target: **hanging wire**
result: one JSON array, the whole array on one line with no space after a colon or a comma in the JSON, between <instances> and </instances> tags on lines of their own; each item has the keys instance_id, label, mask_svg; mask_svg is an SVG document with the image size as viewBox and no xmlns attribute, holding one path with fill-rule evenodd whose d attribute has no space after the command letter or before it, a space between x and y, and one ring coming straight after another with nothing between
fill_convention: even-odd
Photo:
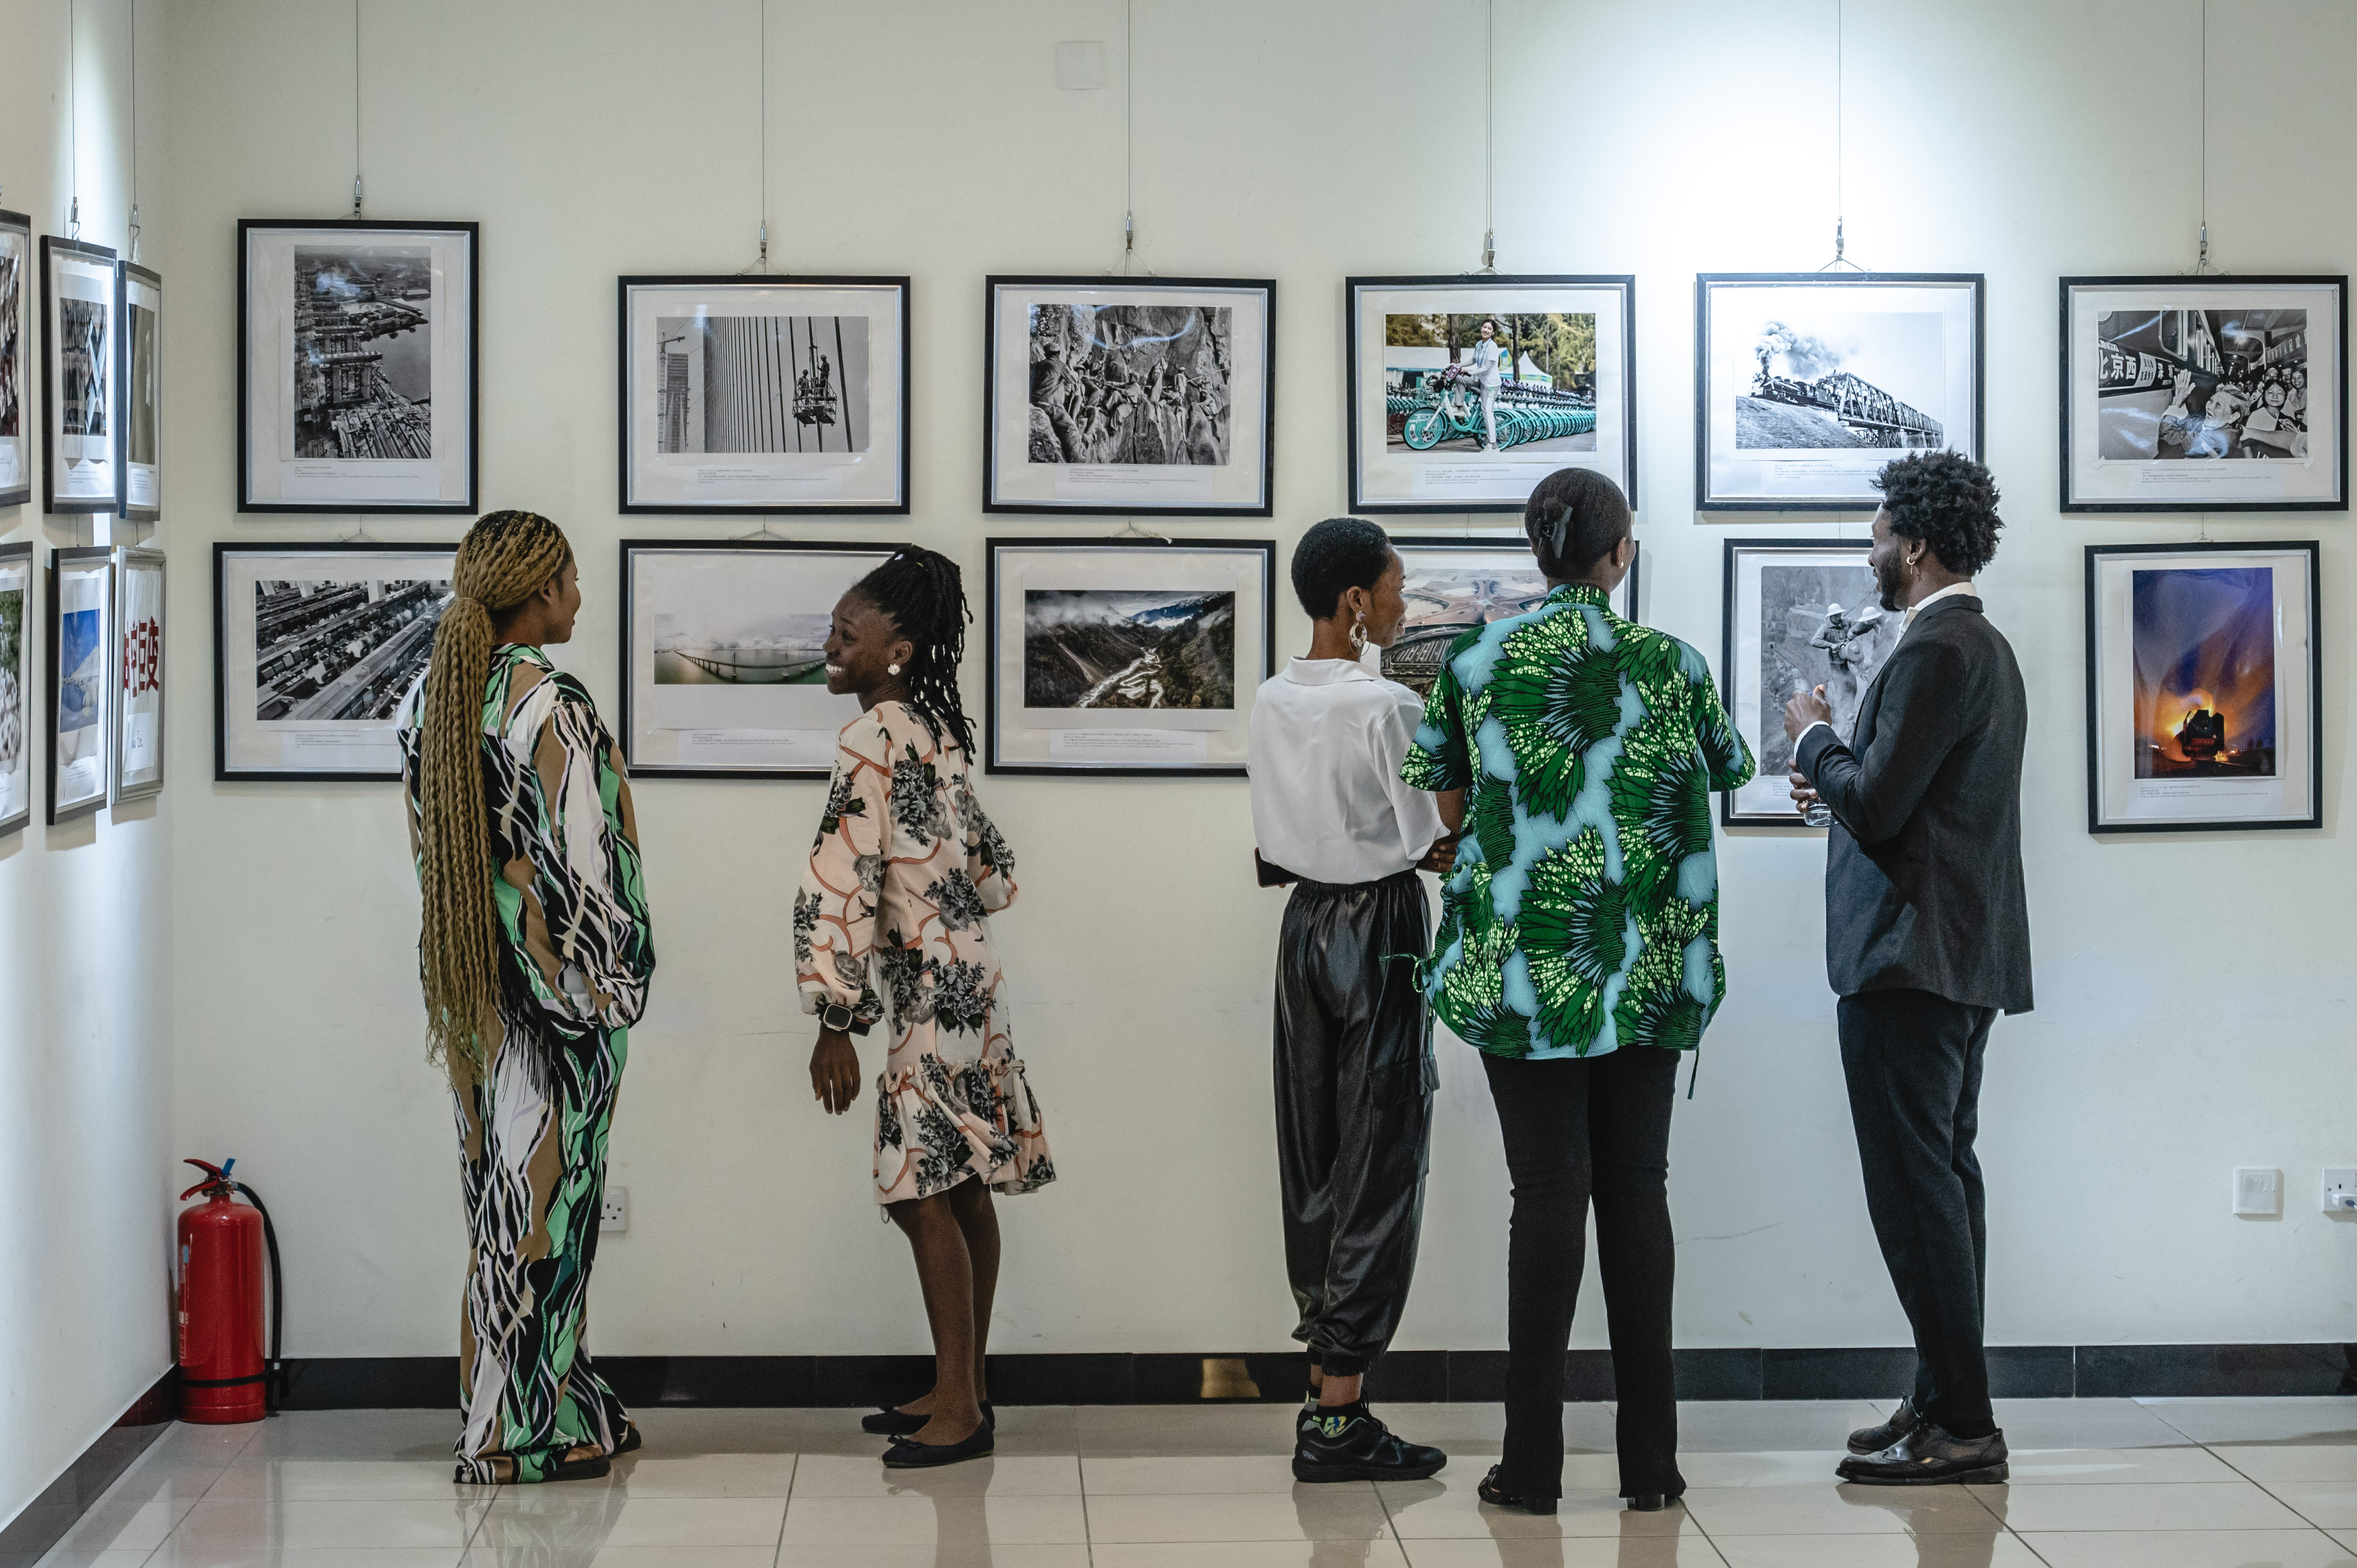
<instances>
[{"instance_id":1,"label":"hanging wire","mask_svg":"<svg viewBox=\"0 0 2357 1568\"><path fill-rule=\"evenodd\" d=\"M1495 274L1494 215L1494 88L1495 68L1494 38L1495 0L1486 0L1485 17L1484 129L1484 237L1480 274Z\"/></svg>"},{"instance_id":2,"label":"hanging wire","mask_svg":"<svg viewBox=\"0 0 2357 1568\"><path fill-rule=\"evenodd\" d=\"M1134 190L1134 0L1124 0L1125 217L1122 269L1125 275L1128 274L1135 244Z\"/></svg>"},{"instance_id":3,"label":"hanging wire","mask_svg":"<svg viewBox=\"0 0 2357 1568\"><path fill-rule=\"evenodd\" d=\"M1836 216L1834 260L1816 270L1823 272L1844 266L1861 272L1869 270L1846 257L1846 177L1844 13L1843 0L1835 0L1835 154Z\"/></svg>"},{"instance_id":4,"label":"hanging wire","mask_svg":"<svg viewBox=\"0 0 2357 1568\"><path fill-rule=\"evenodd\" d=\"M770 55L768 41L769 0L757 0L759 10L759 225L757 232L757 259L735 274L741 276L757 272L767 274L771 271L769 255L770 228L767 216L770 164L769 102L768 84Z\"/></svg>"},{"instance_id":5,"label":"hanging wire","mask_svg":"<svg viewBox=\"0 0 2357 1568\"><path fill-rule=\"evenodd\" d=\"M130 90L131 110L130 184L131 204L128 226L128 259L135 263L138 260L141 226L137 197L138 111L137 34L136 0L129 0L130 35Z\"/></svg>"},{"instance_id":6,"label":"hanging wire","mask_svg":"<svg viewBox=\"0 0 2357 1568\"><path fill-rule=\"evenodd\" d=\"M361 114L361 0L353 0L352 30L354 168L351 217L357 220L363 216Z\"/></svg>"},{"instance_id":7,"label":"hanging wire","mask_svg":"<svg viewBox=\"0 0 2357 1568\"><path fill-rule=\"evenodd\" d=\"M66 238L78 241L80 229L79 199L78 36L78 0L70 0L69 48L70 201Z\"/></svg>"},{"instance_id":8,"label":"hanging wire","mask_svg":"<svg viewBox=\"0 0 2357 1568\"><path fill-rule=\"evenodd\" d=\"M2211 263L2207 218L2208 165L2208 121L2207 107L2209 0L2200 0L2200 209L2196 274L2215 270Z\"/></svg>"}]
</instances>

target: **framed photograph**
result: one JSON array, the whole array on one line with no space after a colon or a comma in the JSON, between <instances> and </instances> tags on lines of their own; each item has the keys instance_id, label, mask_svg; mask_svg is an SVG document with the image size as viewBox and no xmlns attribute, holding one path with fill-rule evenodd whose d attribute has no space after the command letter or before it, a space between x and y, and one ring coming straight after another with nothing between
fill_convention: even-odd
<instances>
[{"instance_id":1,"label":"framed photograph","mask_svg":"<svg viewBox=\"0 0 2357 1568\"><path fill-rule=\"evenodd\" d=\"M114 556L116 666L111 802L154 797L163 789L165 557L162 552L141 548L117 548Z\"/></svg>"},{"instance_id":2,"label":"framed photograph","mask_svg":"<svg viewBox=\"0 0 2357 1568\"><path fill-rule=\"evenodd\" d=\"M477 510L478 440L479 224L359 220L239 220L239 511L472 515Z\"/></svg>"},{"instance_id":3,"label":"framed photograph","mask_svg":"<svg viewBox=\"0 0 2357 1568\"><path fill-rule=\"evenodd\" d=\"M398 780L401 766L395 722L402 703L428 664L435 630L450 600L455 545L348 542L253 545L217 542L214 549L216 780Z\"/></svg>"},{"instance_id":4,"label":"framed photograph","mask_svg":"<svg viewBox=\"0 0 2357 1568\"><path fill-rule=\"evenodd\" d=\"M123 477L122 517L145 524L160 520L160 349L161 280L156 272L126 261L119 268L120 292L115 375L122 391L122 416L117 422L115 459Z\"/></svg>"},{"instance_id":5,"label":"framed photograph","mask_svg":"<svg viewBox=\"0 0 2357 1568\"><path fill-rule=\"evenodd\" d=\"M1867 558L1870 541L1788 540L1726 541L1721 679L1728 716L1751 749L1758 766L1753 782L1721 795L1720 822L1727 826L1825 826L1830 816L1807 823L1793 804L1789 780L1795 750L1782 725L1784 704L1793 695L1824 685L1836 734L1846 744L1855 726L1860 701L1904 628L1904 613L1883 610Z\"/></svg>"},{"instance_id":6,"label":"framed photograph","mask_svg":"<svg viewBox=\"0 0 2357 1568\"><path fill-rule=\"evenodd\" d=\"M845 591L893 553L892 544L739 541L625 540L621 545L623 689L620 729L627 761L634 777L823 779L831 775L839 731L861 712L856 698L826 691L823 651L834 607Z\"/></svg>"},{"instance_id":7,"label":"framed photograph","mask_svg":"<svg viewBox=\"0 0 2357 1568\"><path fill-rule=\"evenodd\" d=\"M1879 500L1870 482L1888 461L1911 449L1949 449L1979 460L1983 443L1984 279L1979 274L1701 274L1696 284L1696 503L1698 510L1873 511Z\"/></svg>"},{"instance_id":8,"label":"framed photograph","mask_svg":"<svg viewBox=\"0 0 2357 1568\"><path fill-rule=\"evenodd\" d=\"M1274 401L1274 282L1265 280L999 276L986 280L984 505L985 511L1128 515L1154 513L1265 517L1272 515Z\"/></svg>"},{"instance_id":9,"label":"framed photograph","mask_svg":"<svg viewBox=\"0 0 2357 1568\"><path fill-rule=\"evenodd\" d=\"M2347 278L2214 276L2064 277L2061 285L2062 364L2061 510L2091 512L2345 510L2349 507L2346 394Z\"/></svg>"},{"instance_id":10,"label":"framed photograph","mask_svg":"<svg viewBox=\"0 0 2357 1568\"><path fill-rule=\"evenodd\" d=\"M987 771L994 773L1092 773L1103 775L1244 775L1252 703L1275 662L1272 602L1276 548L1274 541L1086 539L988 540Z\"/></svg>"},{"instance_id":11,"label":"framed photograph","mask_svg":"<svg viewBox=\"0 0 2357 1568\"><path fill-rule=\"evenodd\" d=\"M908 278L733 276L620 277L620 510L626 513L907 513L909 509L909 292Z\"/></svg>"},{"instance_id":12,"label":"framed photograph","mask_svg":"<svg viewBox=\"0 0 2357 1568\"><path fill-rule=\"evenodd\" d=\"M41 237L41 259L45 406L43 495L45 510L53 513L114 513L122 502L121 467L117 462L115 424L120 409L116 337L118 282L115 254L111 249L51 236Z\"/></svg>"},{"instance_id":13,"label":"framed photograph","mask_svg":"<svg viewBox=\"0 0 2357 1568\"><path fill-rule=\"evenodd\" d=\"M49 783L47 821L52 825L94 811L109 800L112 777L112 665L114 553L109 546L59 548L52 552L48 586L48 654Z\"/></svg>"},{"instance_id":14,"label":"framed photograph","mask_svg":"<svg viewBox=\"0 0 2357 1568\"><path fill-rule=\"evenodd\" d=\"M2316 828L2322 826L2319 543L2314 542L2093 545L2086 547L2089 827L2091 833Z\"/></svg>"},{"instance_id":15,"label":"framed photograph","mask_svg":"<svg viewBox=\"0 0 2357 1568\"><path fill-rule=\"evenodd\" d=\"M25 331L25 306L32 253L30 220L24 214L0 209L0 507L26 504L31 499L29 429L24 394L28 382ZM0 822L6 820L5 809L0 809Z\"/></svg>"},{"instance_id":16,"label":"framed photograph","mask_svg":"<svg viewBox=\"0 0 2357 1568\"><path fill-rule=\"evenodd\" d=\"M1516 536L1394 537L1391 543L1402 558L1407 616L1393 646L1379 652L1382 675L1426 695L1451 643L1471 627L1526 613L1544 600L1549 590L1525 538ZM1641 550L1625 578L1610 597L1610 609L1627 620L1639 621Z\"/></svg>"},{"instance_id":17,"label":"framed photograph","mask_svg":"<svg viewBox=\"0 0 2357 1568\"><path fill-rule=\"evenodd\" d=\"M30 700L34 670L29 652L33 625L32 572L34 546L30 541L0 545L0 836L23 829L31 820L33 721Z\"/></svg>"},{"instance_id":18,"label":"framed photograph","mask_svg":"<svg viewBox=\"0 0 2357 1568\"><path fill-rule=\"evenodd\" d=\"M1635 505L1633 276L1467 276L1351 278L1346 284L1351 510L1362 513L1521 511L1540 478L1565 466L1592 468L1614 479Z\"/></svg>"}]
</instances>

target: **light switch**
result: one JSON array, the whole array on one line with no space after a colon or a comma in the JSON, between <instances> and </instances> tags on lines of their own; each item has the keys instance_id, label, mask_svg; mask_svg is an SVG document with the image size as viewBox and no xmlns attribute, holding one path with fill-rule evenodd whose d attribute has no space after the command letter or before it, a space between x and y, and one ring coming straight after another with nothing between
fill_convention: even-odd
<instances>
[{"instance_id":1,"label":"light switch","mask_svg":"<svg viewBox=\"0 0 2357 1568\"><path fill-rule=\"evenodd\" d=\"M2279 1170L2270 1168L2241 1167L2234 1171L2234 1194L2233 1213L2239 1216L2279 1216L2281 1212L2281 1178Z\"/></svg>"}]
</instances>

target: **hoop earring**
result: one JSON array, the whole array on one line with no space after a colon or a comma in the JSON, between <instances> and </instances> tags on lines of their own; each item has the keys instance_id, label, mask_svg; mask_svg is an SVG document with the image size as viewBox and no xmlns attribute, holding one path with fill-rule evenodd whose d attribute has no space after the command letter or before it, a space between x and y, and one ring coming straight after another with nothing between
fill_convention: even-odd
<instances>
[{"instance_id":1,"label":"hoop earring","mask_svg":"<svg viewBox=\"0 0 2357 1568\"><path fill-rule=\"evenodd\" d=\"M1362 654L1367 643L1364 614L1362 610L1358 612L1349 636L1349 640L1355 653Z\"/></svg>"}]
</instances>

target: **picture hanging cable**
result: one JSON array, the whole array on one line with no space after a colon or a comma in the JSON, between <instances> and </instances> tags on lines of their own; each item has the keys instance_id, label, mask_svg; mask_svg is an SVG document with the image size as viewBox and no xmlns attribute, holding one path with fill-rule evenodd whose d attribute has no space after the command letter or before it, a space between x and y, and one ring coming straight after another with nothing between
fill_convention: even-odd
<instances>
[{"instance_id":1,"label":"picture hanging cable","mask_svg":"<svg viewBox=\"0 0 2357 1568\"><path fill-rule=\"evenodd\" d=\"M1835 150L1836 212L1835 252L1833 260L1819 268L1820 272L1844 266L1862 272L1870 270L1846 257L1846 209L1844 98L1845 78L1843 0L1835 0Z\"/></svg>"},{"instance_id":2,"label":"picture hanging cable","mask_svg":"<svg viewBox=\"0 0 2357 1568\"><path fill-rule=\"evenodd\" d=\"M763 274L770 272L767 206L769 188L770 135L768 126L769 92L768 88L770 56L768 38L769 0L758 0L759 14L759 129L760 140L758 246L756 266Z\"/></svg>"},{"instance_id":3,"label":"picture hanging cable","mask_svg":"<svg viewBox=\"0 0 2357 1568\"><path fill-rule=\"evenodd\" d=\"M1495 274L1494 215L1494 88L1495 68L1494 39L1495 0L1486 0L1485 11L1484 102L1484 236L1480 274Z\"/></svg>"},{"instance_id":4,"label":"picture hanging cable","mask_svg":"<svg viewBox=\"0 0 2357 1568\"><path fill-rule=\"evenodd\" d=\"M2207 219L2208 162L2208 121L2207 107L2209 0L2199 0L2200 16L2200 206L2196 275L2215 270L2211 264Z\"/></svg>"},{"instance_id":5,"label":"picture hanging cable","mask_svg":"<svg viewBox=\"0 0 2357 1568\"><path fill-rule=\"evenodd\" d=\"M67 237L70 240L79 240L79 167L78 156L79 135L78 109L78 0L69 0L69 63L68 67L70 154L70 206L67 222Z\"/></svg>"},{"instance_id":6,"label":"picture hanging cable","mask_svg":"<svg viewBox=\"0 0 2357 1568\"><path fill-rule=\"evenodd\" d=\"M351 217L359 220L363 215L361 117L361 0L353 0L352 59L353 73L354 177L353 182Z\"/></svg>"},{"instance_id":7,"label":"picture hanging cable","mask_svg":"<svg viewBox=\"0 0 2357 1568\"><path fill-rule=\"evenodd\" d=\"M138 107L137 36L136 0L129 0L130 39L130 183L131 205L128 224L128 259L135 263L138 261L141 226L137 199Z\"/></svg>"},{"instance_id":8,"label":"picture hanging cable","mask_svg":"<svg viewBox=\"0 0 2357 1568\"><path fill-rule=\"evenodd\" d=\"M1134 252L1135 235L1134 203L1134 0L1124 0L1124 33L1123 45L1125 77L1124 96L1125 129L1125 208L1122 270L1125 276L1128 274Z\"/></svg>"}]
</instances>

